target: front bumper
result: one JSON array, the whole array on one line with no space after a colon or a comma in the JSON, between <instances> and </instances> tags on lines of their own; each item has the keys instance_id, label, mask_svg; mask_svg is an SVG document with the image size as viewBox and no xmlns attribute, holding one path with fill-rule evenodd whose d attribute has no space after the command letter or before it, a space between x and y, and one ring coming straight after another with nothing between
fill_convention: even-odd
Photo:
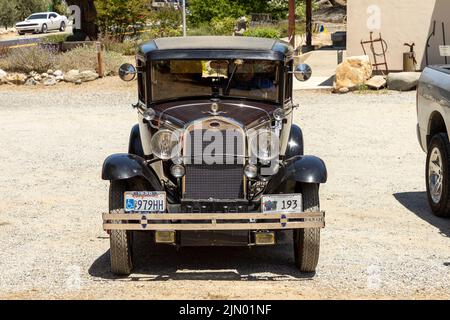
<instances>
[{"instance_id":1,"label":"front bumper","mask_svg":"<svg viewBox=\"0 0 450 320\"><path fill-rule=\"evenodd\" d=\"M289 230L311 228L325 228L325 212L310 212L290 214L276 214L246 213L230 214L226 213L216 214L179 214L126 214L123 209L114 212L103 214L103 227L105 231L118 230L141 231L216 231L247 230L251 231L266 230Z\"/></svg>"},{"instance_id":2,"label":"front bumper","mask_svg":"<svg viewBox=\"0 0 450 320\"><path fill-rule=\"evenodd\" d=\"M41 27L38 25L34 26L16 26L16 30L19 32L37 32L41 30Z\"/></svg>"}]
</instances>

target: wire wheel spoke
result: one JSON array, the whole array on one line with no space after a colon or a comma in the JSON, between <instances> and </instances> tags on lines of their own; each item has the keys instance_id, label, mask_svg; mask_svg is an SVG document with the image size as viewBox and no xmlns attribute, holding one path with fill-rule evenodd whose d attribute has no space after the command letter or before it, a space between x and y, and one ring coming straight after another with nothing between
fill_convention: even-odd
<instances>
[{"instance_id":1,"label":"wire wheel spoke","mask_svg":"<svg viewBox=\"0 0 450 320\"><path fill-rule=\"evenodd\" d=\"M432 199L435 204L439 203L441 199L443 190L443 167L442 156L440 151L436 146L432 151L429 163L428 177L430 193Z\"/></svg>"}]
</instances>

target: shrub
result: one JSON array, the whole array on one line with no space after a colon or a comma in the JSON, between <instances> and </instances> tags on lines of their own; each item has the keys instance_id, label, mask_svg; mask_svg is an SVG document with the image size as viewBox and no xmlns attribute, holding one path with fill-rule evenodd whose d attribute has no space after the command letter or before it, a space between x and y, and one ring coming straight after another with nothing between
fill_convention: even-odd
<instances>
[{"instance_id":1,"label":"shrub","mask_svg":"<svg viewBox=\"0 0 450 320\"><path fill-rule=\"evenodd\" d=\"M281 31L278 29L271 27L261 27L257 28L253 28L249 29L244 32L244 36L251 37L272 38L277 39L281 38Z\"/></svg>"},{"instance_id":2,"label":"shrub","mask_svg":"<svg viewBox=\"0 0 450 320\"><path fill-rule=\"evenodd\" d=\"M53 34L55 35L50 35L45 37L42 39L42 43L47 44L55 44L63 42L65 42L68 36L67 34Z\"/></svg>"},{"instance_id":3,"label":"shrub","mask_svg":"<svg viewBox=\"0 0 450 320\"><path fill-rule=\"evenodd\" d=\"M118 53L125 55L135 55L136 51L136 49L139 43L138 40L129 39L125 39L122 41L116 37L111 35L104 35L99 38L99 40L103 45L106 50L106 51L110 51Z\"/></svg>"},{"instance_id":4,"label":"shrub","mask_svg":"<svg viewBox=\"0 0 450 320\"><path fill-rule=\"evenodd\" d=\"M97 53L95 48L90 46L82 46L74 49L65 53L59 55L59 60L55 68L60 69L66 72L73 69L82 70L97 70ZM127 62L127 59L122 55L116 52L106 51L104 56L105 66L105 75L116 75L119 68L121 64Z\"/></svg>"},{"instance_id":5,"label":"shrub","mask_svg":"<svg viewBox=\"0 0 450 320\"><path fill-rule=\"evenodd\" d=\"M232 35L234 31L236 24L236 19L235 19L231 17L220 18L216 17L211 20L211 32L215 35Z\"/></svg>"},{"instance_id":6,"label":"shrub","mask_svg":"<svg viewBox=\"0 0 450 320\"><path fill-rule=\"evenodd\" d=\"M32 71L41 72L45 72L49 69L53 68L57 61L58 55L55 54L55 52L35 46L36 47L31 47L19 48L11 49L4 58L0 59L0 69L7 71L28 73Z\"/></svg>"}]
</instances>

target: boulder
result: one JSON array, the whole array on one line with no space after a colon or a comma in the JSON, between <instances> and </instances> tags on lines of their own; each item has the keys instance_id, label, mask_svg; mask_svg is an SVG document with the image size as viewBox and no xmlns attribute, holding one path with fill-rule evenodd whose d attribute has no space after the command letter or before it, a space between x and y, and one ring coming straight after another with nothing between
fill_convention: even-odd
<instances>
[{"instance_id":1,"label":"boulder","mask_svg":"<svg viewBox=\"0 0 450 320\"><path fill-rule=\"evenodd\" d=\"M21 85L25 84L26 81L28 77L27 76L27 75L20 73L10 73L12 74L7 74L6 79L7 82L12 84Z\"/></svg>"},{"instance_id":2,"label":"boulder","mask_svg":"<svg viewBox=\"0 0 450 320\"><path fill-rule=\"evenodd\" d=\"M57 84L57 82L55 78L53 77L48 77L44 79L42 83L44 84L42 85L49 86L53 86Z\"/></svg>"},{"instance_id":3,"label":"boulder","mask_svg":"<svg viewBox=\"0 0 450 320\"><path fill-rule=\"evenodd\" d=\"M35 80L33 79L35 78L28 78L25 83L26 86L34 86L38 84L39 83Z\"/></svg>"},{"instance_id":4,"label":"boulder","mask_svg":"<svg viewBox=\"0 0 450 320\"><path fill-rule=\"evenodd\" d=\"M355 89L363 84L371 78L373 69L370 60L368 56L355 56L346 58L341 64L339 64L336 70L336 74L335 91L338 91L342 88L347 88L350 90Z\"/></svg>"},{"instance_id":5,"label":"boulder","mask_svg":"<svg viewBox=\"0 0 450 320\"><path fill-rule=\"evenodd\" d=\"M408 91L413 90L417 87L421 73L419 72L402 72L400 73L390 73L387 78L387 84L389 90L404 91Z\"/></svg>"},{"instance_id":6,"label":"boulder","mask_svg":"<svg viewBox=\"0 0 450 320\"><path fill-rule=\"evenodd\" d=\"M38 74L33 77L35 81L39 81L38 82L42 80L42 79L41 75Z\"/></svg>"},{"instance_id":7,"label":"boulder","mask_svg":"<svg viewBox=\"0 0 450 320\"><path fill-rule=\"evenodd\" d=\"M5 83L6 81L7 73L1 69L0 70L0 84Z\"/></svg>"},{"instance_id":8,"label":"boulder","mask_svg":"<svg viewBox=\"0 0 450 320\"><path fill-rule=\"evenodd\" d=\"M63 79L65 78L61 75L62 76L55 76L55 80L58 82L65 80Z\"/></svg>"},{"instance_id":9,"label":"boulder","mask_svg":"<svg viewBox=\"0 0 450 320\"><path fill-rule=\"evenodd\" d=\"M48 75L53 75L54 74L54 70L50 69L46 72Z\"/></svg>"},{"instance_id":10,"label":"boulder","mask_svg":"<svg viewBox=\"0 0 450 320\"><path fill-rule=\"evenodd\" d=\"M95 80L99 78L99 74L93 71L84 71L80 73L82 82L94 81Z\"/></svg>"},{"instance_id":11,"label":"boulder","mask_svg":"<svg viewBox=\"0 0 450 320\"><path fill-rule=\"evenodd\" d=\"M89 71L84 71L80 72L79 70L71 70L64 75L64 80L67 82L76 83L80 81L83 82L87 82L95 80L99 78L99 76L96 72L88 70Z\"/></svg>"},{"instance_id":12,"label":"boulder","mask_svg":"<svg viewBox=\"0 0 450 320\"><path fill-rule=\"evenodd\" d=\"M386 87L387 82L384 76L375 76L365 82L366 86L371 89L379 90L385 87Z\"/></svg>"},{"instance_id":13,"label":"boulder","mask_svg":"<svg viewBox=\"0 0 450 320\"><path fill-rule=\"evenodd\" d=\"M62 76L63 76L63 72L61 70L57 70L53 72L53 75L57 77Z\"/></svg>"}]
</instances>

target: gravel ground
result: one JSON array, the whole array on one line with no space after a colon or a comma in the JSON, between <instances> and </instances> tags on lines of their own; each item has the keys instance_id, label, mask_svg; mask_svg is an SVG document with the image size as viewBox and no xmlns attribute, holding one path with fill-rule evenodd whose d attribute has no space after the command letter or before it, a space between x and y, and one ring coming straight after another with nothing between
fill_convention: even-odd
<instances>
[{"instance_id":1,"label":"gravel ground","mask_svg":"<svg viewBox=\"0 0 450 320\"><path fill-rule=\"evenodd\" d=\"M136 99L134 84L124 84L114 78L80 86L63 84L53 88L20 88L3 85L0 90L0 298L89 298L104 299L127 298L166 299L230 299L401 298L450 298L450 221L434 218L427 208L423 175L425 158L416 139L415 93L350 94L341 96L322 93L299 92L295 95L303 107L296 113L296 120L304 129L307 153L323 157L329 168L329 182L321 189L322 209L327 210L327 228L323 231L321 256L317 274L300 274L293 266L292 245L284 244L274 248L239 249L229 248L176 249L169 247L153 247L147 238L140 238L136 272L130 278L116 278L109 273L109 241L101 226L101 213L107 209L108 184L100 179L101 164L108 154L126 151L130 128L136 121L136 115L130 106Z\"/></svg>"}]
</instances>

